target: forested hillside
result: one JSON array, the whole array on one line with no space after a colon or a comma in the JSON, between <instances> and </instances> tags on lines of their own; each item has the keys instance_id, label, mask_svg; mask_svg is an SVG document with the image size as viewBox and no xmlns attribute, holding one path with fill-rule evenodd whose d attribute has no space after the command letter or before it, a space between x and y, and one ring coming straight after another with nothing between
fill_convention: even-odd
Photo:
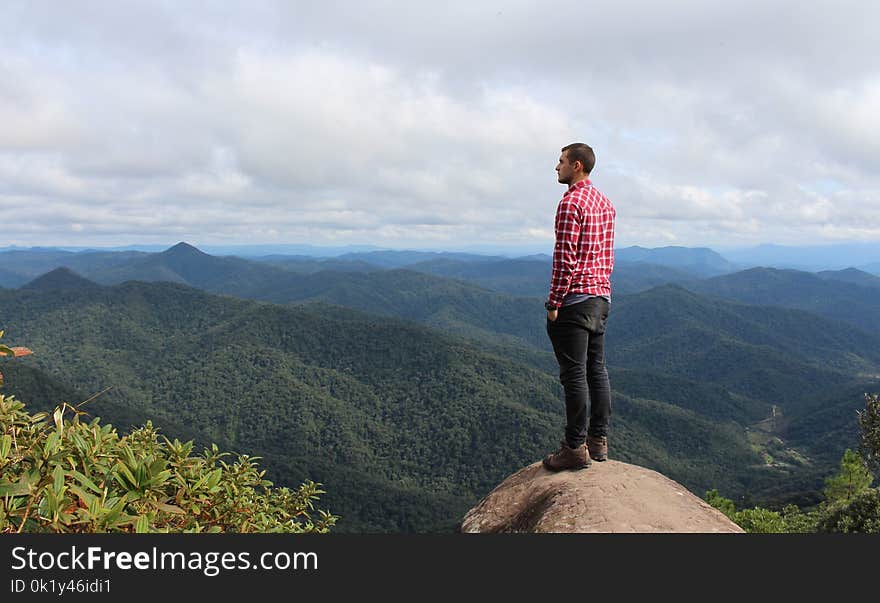
<instances>
[{"instance_id":1,"label":"forested hillside","mask_svg":"<svg viewBox=\"0 0 880 603\"><path fill-rule=\"evenodd\" d=\"M219 297L174 284L129 283L111 288L1 291L0 300L9 340L26 341L36 354L9 374L7 389L11 392L26 366L43 371L59 384L73 384L76 390L40 393L33 381L17 394L47 404L54 395L85 397L112 387L90 404L123 429L148 417L170 431L264 457L277 482L293 484L310 478L327 486L326 502L341 518L339 530L394 530L425 531L450 529L465 510L508 474L544 455L560 437L562 422L561 389L554 374L506 357L501 348L480 349L469 341L406 322L327 305L288 307ZM655 468L697 490L714 485L740 494L763 468L737 423L661 401L651 401L642 389L637 396L615 393L615 455L619 458ZM726 393L708 388L713 397L732 403Z\"/></svg>"},{"instance_id":2,"label":"forested hillside","mask_svg":"<svg viewBox=\"0 0 880 603\"><path fill-rule=\"evenodd\" d=\"M379 518L373 506L350 510L340 529L435 529L508 472L543 455L557 441L562 422L561 390L546 334L540 297L521 298L490 291L472 283L409 270L294 272L278 266L211 256L182 243L160 254L136 254L120 264L100 255L100 274L136 274L185 282L226 294L221 298L178 285L136 283L104 288L62 268L15 290L0 291L0 320L12 337L52 351L19 365L43 371L60 386L83 397L113 387L90 404L96 413L131 426L152 418L176 434L258 450L283 477L295 481L327 474L352 485L331 489L330 497L349 497L342 507L331 500L345 517L345 504L366 504L363 491L399 502L400 516ZM697 492L716 487L726 496L783 501L817 491L845 448L856 444L855 410L880 377L880 337L852 325L799 310L710 298L676 286L663 286L631 295L614 294L606 348L615 398L615 456L660 470ZM480 262L471 257L432 258L430 266L457 270L469 262L476 274L497 259ZM34 375L23 374L21 397L50 404ZM640 275L645 279L684 274L666 267ZM811 279L834 291L834 273ZM522 424L521 405L528 407L533 427ZM378 255L374 261L400 262L406 257ZM432 459L426 470L416 451L426 452ZM350 444L359 462L342 455ZM255 298L282 304L260 303L233 298ZM285 409L296 417L277 418ZM252 417L239 407L257 409Z\"/></svg>"}]
</instances>

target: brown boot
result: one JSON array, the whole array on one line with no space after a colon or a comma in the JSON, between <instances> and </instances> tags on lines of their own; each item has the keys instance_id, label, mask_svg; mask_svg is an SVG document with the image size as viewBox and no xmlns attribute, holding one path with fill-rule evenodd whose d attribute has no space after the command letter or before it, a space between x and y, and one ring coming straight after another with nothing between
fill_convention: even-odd
<instances>
[{"instance_id":1,"label":"brown boot","mask_svg":"<svg viewBox=\"0 0 880 603\"><path fill-rule=\"evenodd\" d=\"M591 462L586 443L576 448L570 448L564 441L560 443L560 449L556 452L545 457L542 462L544 467L551 471L570 470L584 469L590 466Z\"/></svg>"},{"instance_id":2,"label":"brown boot","mask_svg":"<svg viewBox=\"0 0 880 603\"><path fill-rule=\"evenodd\" d=\"M590 457L594 460L602 462L608 459L608 440L606 436L588 436L587 439L586 444L588 448Z\"/></svg>"}]
</instances>

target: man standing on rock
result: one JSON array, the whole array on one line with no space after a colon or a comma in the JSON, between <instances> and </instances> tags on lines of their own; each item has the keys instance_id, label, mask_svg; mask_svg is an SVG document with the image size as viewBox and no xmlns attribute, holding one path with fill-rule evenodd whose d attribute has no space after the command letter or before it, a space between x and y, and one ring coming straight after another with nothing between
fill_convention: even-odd
<instances>
[{"instance_id":1,"label":"man standing on rock","mask_svg":"<svg viewBox=\"0 0 880 603\"><path fill-rule=\"evenodd\" d=\"M546 303L547 317L546 327L560 368L560 378L565 394L566 420L565 436L558 451L543 458L543 465L551 471L588 468L592 460L601 461L607 460L609 423L611 414L610 385L605 363L604 336L611 295L610 277L614 266L614 233L616 212L611 202L591 182L590 175L595 163L594 150L584 143L574 143L563 147L557 168L558 182L569 186L557 208L555 220L555 242L550 293ZM589 428L587 414L589 399Z\"/></svg>"}]
</instances>

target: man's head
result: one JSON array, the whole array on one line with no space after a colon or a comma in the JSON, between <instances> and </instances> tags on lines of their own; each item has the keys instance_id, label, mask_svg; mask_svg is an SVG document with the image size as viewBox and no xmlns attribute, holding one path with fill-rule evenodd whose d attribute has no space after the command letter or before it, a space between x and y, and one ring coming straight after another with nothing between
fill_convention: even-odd
<instances>
[{"instance_id":1,"label":"man's head","mask_svg":"<svg viewBox=\"0 0 880 603\"><path fill-rule=\"evenodd\" d=\"M586 178L589 176L595 164L595 155L593 149L587 145L582 143L573 143L566 146L561 149L561 155L556 170L558 174L558 182L565 184L570 185Z\"/></svg>"}]
</instances>

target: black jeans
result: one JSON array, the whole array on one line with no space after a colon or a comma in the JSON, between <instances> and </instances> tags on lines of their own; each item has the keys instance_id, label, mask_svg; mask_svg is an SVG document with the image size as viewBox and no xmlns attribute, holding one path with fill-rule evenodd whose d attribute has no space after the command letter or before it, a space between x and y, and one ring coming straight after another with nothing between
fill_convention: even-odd
<instances>
[{"instance_id":1,"label":"black jeans","mask_svg":"<svg viewBox=\"0 0 880 603\"><path fill-rule=\"evenodd\" d=\"M565 392L566 417L565 440L569 447L577 447L585 442L587 436L607 436L611 414L610 384L605 363L604 338L606 323L611 304L602 297L595 297L576 304L560 307L556 320L552 322L547 318L547 331L560 367L560 380ZM589 399L589 431L587 417L587 403Z\"/></svg>"}]
</instances>

